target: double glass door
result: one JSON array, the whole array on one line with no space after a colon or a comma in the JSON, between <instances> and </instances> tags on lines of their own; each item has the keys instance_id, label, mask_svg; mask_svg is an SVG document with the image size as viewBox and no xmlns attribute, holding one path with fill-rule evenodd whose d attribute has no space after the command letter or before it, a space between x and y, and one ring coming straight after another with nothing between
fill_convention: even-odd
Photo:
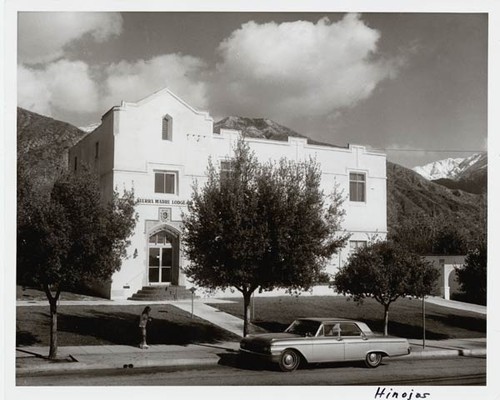
<instances>
[{"instance_id":1,"label":"double glass door","mask_svg":"<svg viewBox=\"0 0 500 400\"><path fill-rule=\"evenodd\" d=\"M166 232L161 231L150 237L149 242L149 283L172 283L173 252L172 244Z\"/></svg>"}]
</instances>

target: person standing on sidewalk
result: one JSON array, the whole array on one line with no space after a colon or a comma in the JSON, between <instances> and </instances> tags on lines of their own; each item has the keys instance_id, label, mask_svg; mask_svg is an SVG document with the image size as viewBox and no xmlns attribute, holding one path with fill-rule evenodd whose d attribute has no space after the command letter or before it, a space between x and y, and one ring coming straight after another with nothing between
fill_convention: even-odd
<instances>
[{"instance_id":1,"label":"person standing on sidewalk","mask_svg":"<svg viewBox=\"0 0 500 400\"><path fill-rule=\"evenodd\" d=\"M149 306L146 306L141 315L139 323L139 327L141 331L142 339L142 343L138 346L142 349L148 349L149 347L147 344L147 329L146 331L147 323L152 320L151 319L150 315L151 309Z\"/></svg>"}]
</instances>

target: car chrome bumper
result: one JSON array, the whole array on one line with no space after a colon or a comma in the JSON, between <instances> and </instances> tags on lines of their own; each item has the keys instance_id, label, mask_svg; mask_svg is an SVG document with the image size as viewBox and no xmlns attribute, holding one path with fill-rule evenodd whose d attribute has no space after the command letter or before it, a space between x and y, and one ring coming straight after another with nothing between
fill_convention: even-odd
<instances>
[{"instance_id":1,"label":"car chrome bumper","mask_svg":"<svg viewBox=\"0 0 500 400\"><path fill-rule=\"evenodd\" d=\"M249 357L263 361L268 362L275 363L279 361L280 354L278 353L273 354L271 353L262 353L240 348L239 350L239 354L245 357Z\"/></svg>"}]
</instances>

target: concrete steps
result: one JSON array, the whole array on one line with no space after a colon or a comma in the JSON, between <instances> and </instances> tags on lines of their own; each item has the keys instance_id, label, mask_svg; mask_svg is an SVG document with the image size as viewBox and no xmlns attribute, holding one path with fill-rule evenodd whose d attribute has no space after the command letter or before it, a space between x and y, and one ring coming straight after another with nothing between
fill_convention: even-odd
<instances>
[{"instance_id":1,"label":"concrete steps","mask_svg":"<svg viewBox=\"0 0 500 400\"><path fill-rule=\"evenodd\" d=\"M173 301L177 300L190 299L192 295L191 291L184 286L171 286L146 286L141 289L128 298L129 300L142 301L150 301L169 300Z\"/></svg>"}]
</instances>

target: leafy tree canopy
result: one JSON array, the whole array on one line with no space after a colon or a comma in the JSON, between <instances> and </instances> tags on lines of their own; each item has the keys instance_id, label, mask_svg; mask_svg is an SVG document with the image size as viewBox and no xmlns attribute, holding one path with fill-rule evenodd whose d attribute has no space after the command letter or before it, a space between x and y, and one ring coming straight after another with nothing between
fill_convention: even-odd
<instances>
[{"instance_id":1,"label":"leafy tree canopy","mask_svg":"<svg viewBox=\"0 0 500 400\"><path fill-rule=\"evenodd\" d=\"M26 283L55 287L66 290L74 288L84 282L107 279L120 268L121 258L125 256L128 239L136 223L134 212L135 202L133 192L127 191L120 197L116 192L111 203L103 205L100 200L100 192L96 178L87 171L77 175L63 175L56 182L49 197L30 192L28 184L22 184L24 193L19 200L18 227L18 269L21 280Z\"/></svg>"},{"instance_id":2,"label":"leafy tree canopy","mask_svg":"<svg viewBox=\"0 0 500 400\"><path fill-rule=\"evenodd\" d=\"M475 247L478 230L472 236L467 228L461 224L458 220L450 219L443 216L431 216L421 213L419 214L409 214L390 230L389 235L390 240L405 248L409 251L423 255L430 255L434 254L439 255L451 255L466 254L471 247Z\"/></svg>"},{"instance_id":3,"label":"leafy tree canopy","mask_svg":"<svg viewBox=\"0 0 500 400\"><path fill-rule=\"evenodd\" d=\"M356 301L361 303L364 298L371 297L385 307L385 334L387 334L388 326L388 311L391 303L404 296L412 296L421 297L430 293L438 276L439 272L421 257L410 252L391 242L383 241L374 243L364 248L359 249L356 253L352 255L348 263L338 271L333 280L333 285L338 292L351 296Z\"/></svg>"},{"instance_id":4,"label":"leafy tree canopy","mask_svg":"<svg viewBox=\"0 0 500 400\"><path fill-rule=\"evenodd\" d=\"M184 227L183 237L185 252L191 262L185 272L198 285L212 289L233 287L242 293L247 301L255 290L270 290L277 287L300 290L308 288L320 279L328 258L345 243L347 236L341 233L340 224L344 213L341 207L342 201L340 193L333 193L327 202L320 187L321 171L316 161L295 162L282 160L278 163L259 163L244 141L239 140L229 167L219 172L210 161L207 173L207 181L201 189L195 185L189 208L189 213L183 217Z\"/></svg>"},{"instance_id":5,"label":"leafy tree canopy","mask_svg":"<svg viewBox=\"0 0 500 400\"><path fill-rule=\"evenodd\" d=\"M487 295L487 248L486 241L483 241L478 247L467 254L463 268L457 270L457 274L458 280L467 300L477 304L486 305Z\"/></svg>"}]
</instances>

